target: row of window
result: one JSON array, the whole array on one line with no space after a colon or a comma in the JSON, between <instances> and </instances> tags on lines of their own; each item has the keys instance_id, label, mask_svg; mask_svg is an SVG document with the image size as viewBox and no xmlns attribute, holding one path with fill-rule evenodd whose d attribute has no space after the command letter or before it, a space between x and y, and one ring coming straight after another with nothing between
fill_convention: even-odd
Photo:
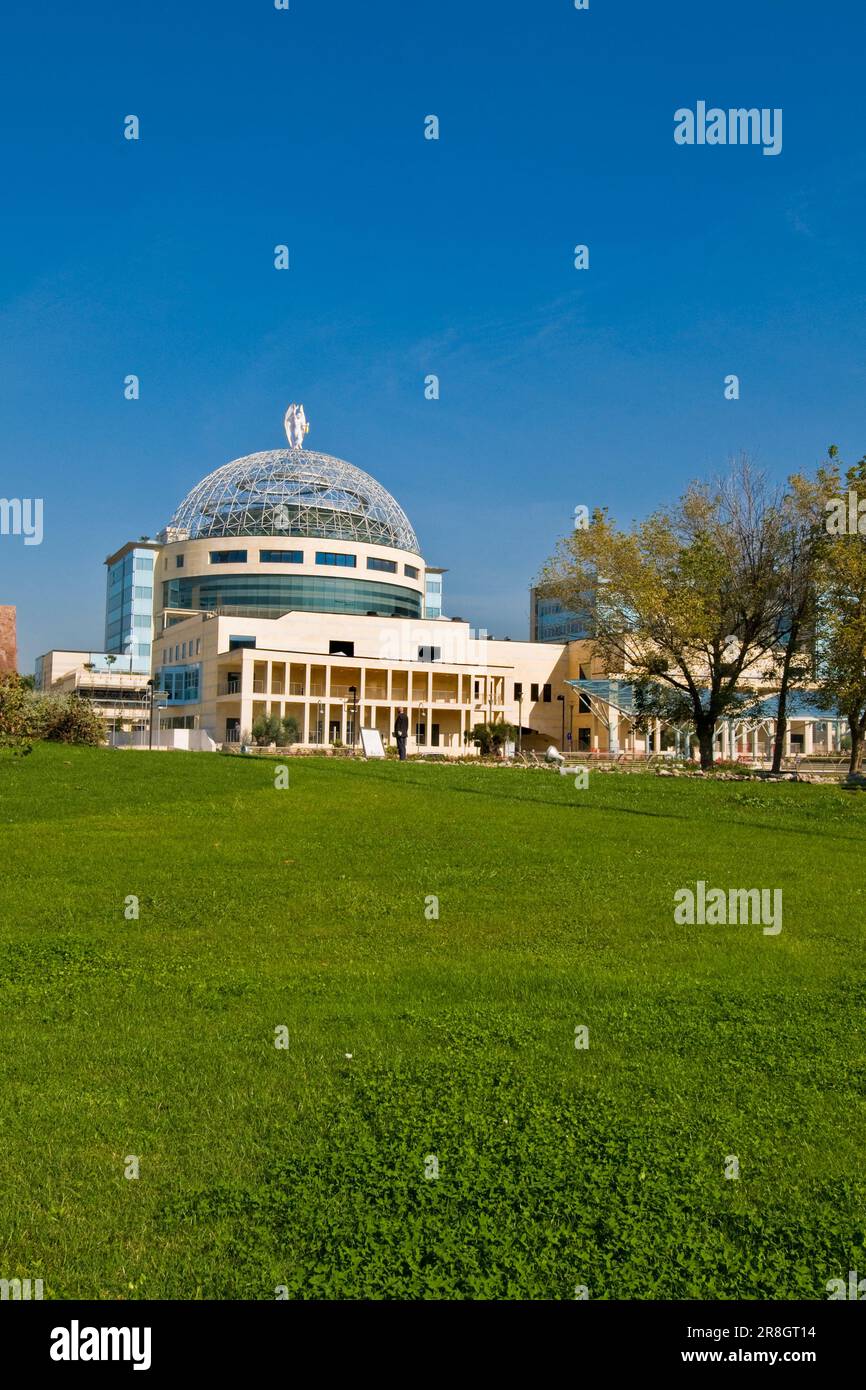
<instances>
[{"instance_id":1,"label":"row of window","mask_svg":"<svg viewBox=\"0 0 866 1390\"><path fill-rule=\"evenodd\" d=\"M551 684L531 683L530 690L530 698L533 703L539 701L539 692L541 691L542 702L549 703L552 699L552 688ZM515 682L514 687L514 697L515 701L520 701L523 697L523 684L519 682Z\"/></svg>"},{"instance_id":2,"label":"row of window","mask_svg":"<svg viewBox=\"0 0 866 1390\"><path fill-rule=\"evenodd\" d=\"M164 670L159 673L159 688L167 693L168 703L183 703L198 702L199 695L200 667L196 665L174 670Z\"/></svg>"},{"instance_id":3,"label":"row of window","mask_svg":"<svg viewBox=\"0 0 866 1390\"><path fill-rule=\"evenodd\" d=\"M129 583L134 570L140 573L152 572L154 568L154 557L150 555L131 556L127 555L123 561L119 562L109 570L109 583L112 587L120 582L122 577L124 582Z\"/></svg>"},{"instance_id":4,"label":"row of window","mask_svg":"<svg viewBox=\"0 0 866 1390\"><path fill-rule=\"evenodd\" d=\"M172 646L163 649L163 663L167 664L173 660L177 661L187 659L188 654L190 658L201 654L201 638L178 644L174 644L172 657Z\"/></svg>"},{"instance_id":5,"label":"row of window","mask_svg":"<svg viewBox=\"0 0 866 1390\"><path fill-rule=\"evenodd\" d=\"M299 550L285 550L261 549L259 553L259 562L263 564L303 564L305 555ZM316 551L315 564L350 568L357 568L357 556L351 553ZM248 550L213 550L209 554L210 565L227 564L244 564L248 562ZM372 556L367 558L367 569L394 574L398 572L398 562ZM404 564L404 575L417 580L419 573L418 567ZM176 554L175 565L177 569L184 568L184 554Z\"/></svg>"},{"instance_id":6,"label":"row of window","mask_svg":"<svg viewBox=\"0 0 866 1390\"><path fill-rule=\"evenodd\" d=\"M255 573L168 579L163 586L163 608L176 609L233 612L237 615L275 617L295 610L380 616L421 617L421 597L419 592L380 580L303 575Z\"/></svg>"}]
</instances>

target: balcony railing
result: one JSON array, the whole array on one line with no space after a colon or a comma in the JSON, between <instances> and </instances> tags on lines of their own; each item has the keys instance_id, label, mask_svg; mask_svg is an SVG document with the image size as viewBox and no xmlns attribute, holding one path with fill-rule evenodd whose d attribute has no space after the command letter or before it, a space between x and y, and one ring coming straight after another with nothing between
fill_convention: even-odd
<instances>
[{"instance_id":1,"label":"balcony railing","mask_svg":"<svg viewBox=\"0 0 866 1390\"><path fill-rule=\"evenodd\" d=\"M218 682L217 692L218 696L231 695L241 696L241 684L240 680Z\"/></svg>"}]
</instances>

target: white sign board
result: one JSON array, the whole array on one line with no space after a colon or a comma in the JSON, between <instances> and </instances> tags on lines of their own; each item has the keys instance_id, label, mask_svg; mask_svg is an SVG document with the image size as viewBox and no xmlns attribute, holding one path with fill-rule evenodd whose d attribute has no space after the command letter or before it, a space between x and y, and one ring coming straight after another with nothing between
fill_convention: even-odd
<instances>
[{"instance_id":1,"label":"white sign board","mask_svg":"<svg viewBox=\"0 0 866 1390\"><path fill-rule=\"evenodd\" d=\"M385 758L385 752L380 732L376 729L361 727L360 734L364 755L368 758Z\"/></svg>"}]
</instances>

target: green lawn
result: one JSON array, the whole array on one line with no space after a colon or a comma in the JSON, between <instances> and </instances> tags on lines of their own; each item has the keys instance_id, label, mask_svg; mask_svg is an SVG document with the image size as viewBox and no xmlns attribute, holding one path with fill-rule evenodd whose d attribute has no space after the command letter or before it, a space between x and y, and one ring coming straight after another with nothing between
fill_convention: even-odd
<instances>
[{"instance_id":1,"label":"green lawn","mask_svg":"<svg viewBox=\"0 0 866 1390\"><path fill-rule=\"evenodd\" d=\"M864 954L866 796L828 787L591 775L588 791L549 772L318 759L292 760L289 790L275 790L273 761L184 754L151 755L41 745L26 759L0 755L0 997L4 1045L0 1104L0 1277L43 1277L46 1297L271 1299L282 1285L292 1298L573 1298L579 1284L594 1298L824 1298L826 1280L866 1269ZM672 895L700 878L717 887L782 887L785 926L775 938L755 926L676 926ZM125 920L124 900L138 895L140 920ZM128 1155L140 1156L140 1178L123 1176ZM589 1026L589 1049L574 1047L577 1025ZM727 1156L738 1156L740 1179L725 1179ZM439 921L424 916L429 895L439 897ZM277 1026L288 1028L288 1048L274 1047Z\"/></svg>"}]
</instances>

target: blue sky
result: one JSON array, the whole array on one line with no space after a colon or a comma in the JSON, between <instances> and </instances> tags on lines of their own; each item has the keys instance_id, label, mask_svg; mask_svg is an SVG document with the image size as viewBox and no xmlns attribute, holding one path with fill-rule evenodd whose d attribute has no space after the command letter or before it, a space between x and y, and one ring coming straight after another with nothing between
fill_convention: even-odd
<instances>
[{"instance_id":1,"label":"blue sky","mask_svg":"<svg viewBox=\"0 0 866 1390\"><path fill-rule=\"evenodd\" d=\"M447 566L446 609L498 635L527 636L529 583L578 504L605 505L627 522L745 449L776 477L816 463L833 441L851 462L866 452L866 118L862 96L866 11L857 3L733 0L723 6L597 1L576 12L572 0L292 1L287 13L265 0L175 0L137 5L7 1L0 24L3 203L0 218L0 497L44 497L45 535L41 547L0 536L0 601L18 604L22 670L47 648L102 646L105 556L128 539L160 529L193 483L234 456L281 445L284 406L303 400L312 425L308 446L346 458L376 476L406 508L429 563ZM708 105L783 108L783 152L774 158L753 147L680 147L673 142L675 109ZM291 270L273 270L273 247L289 244ZM574 244L590 245L590 270L573 269ZM124 401L123 378L140 375L141 400ZM139 115L141 140L123 140L123 118ZM426 374L441 377L441 400L424 400ZM439 142L423 139L425 115L441 119ZM740 376L740 400L724 400L726 374Z\"/></svg>"}]
</instances>

